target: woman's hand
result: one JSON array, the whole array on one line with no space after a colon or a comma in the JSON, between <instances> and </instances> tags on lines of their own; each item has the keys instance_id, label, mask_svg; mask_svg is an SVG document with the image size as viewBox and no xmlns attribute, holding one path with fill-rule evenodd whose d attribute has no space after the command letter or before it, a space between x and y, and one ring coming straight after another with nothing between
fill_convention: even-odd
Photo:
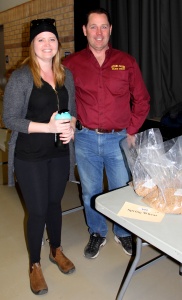
<instances>
[{"instance_id":1,"label":"woman's hand","mask_svg":"<svg viewBox=\"0 0 182 300\"><path fill-rule=\"evenodd\" d=\"M30 122L28 130L29 134L32 133L60 133L60 138L63 142L64 143L69 143L70 139L74 139L74 133L75 129L76 119L75 117L72 117L71 121L69 120L55 120L55 115L58 113L56 112L54 113L53 113L50 119L49 123L46 123Z\"/></svg>"},{"instance_id":2,"label":"woman's hand","mask_svg":"<svg viewBox=\"0 0 182 300\"><path fill-rule=\"evenodd\" d=\"M49 129L49 133L58 133L62 132L62 125L64 121L65 123L65 120L55 120L55 117L58 112L57 110L55 113L53 113L48 124L47 124Z\"/></svg>"},{"instance_id":3,"label":"woman's hand","mask_svg":"<svg viewBox=\"0 0 182 300\"><path fill-rule=\"evenodd\" d=\"M60 137L60 141L61 139L64 145L65 144L69 143L71 139L74 139L74 135L75 129L76 120L73 116L70 122L70 120L63 120L62 124L62 128L60 132L61 132L59 136Z\"/></svg>"}]
</instances>

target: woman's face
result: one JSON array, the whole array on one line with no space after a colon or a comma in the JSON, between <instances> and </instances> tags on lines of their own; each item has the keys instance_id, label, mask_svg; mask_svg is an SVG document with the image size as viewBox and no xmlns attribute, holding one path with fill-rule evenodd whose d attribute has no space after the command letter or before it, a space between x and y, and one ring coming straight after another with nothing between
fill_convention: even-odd
<instances>
[{"instance_id":1,"label":"woman's face","mask_svg":"<svg viewBox=\"0 0 182 300\"><path fill-rule=\"evenodd\" d=\"M34 42L34 48L35 54L37 57L38 61L47 61L52 60L52 59L56 54L58 50L58 41L55 35L51 32L41 32L41 33L37 35L34 39L33 44Z\"/></svg>"}]
</instances>

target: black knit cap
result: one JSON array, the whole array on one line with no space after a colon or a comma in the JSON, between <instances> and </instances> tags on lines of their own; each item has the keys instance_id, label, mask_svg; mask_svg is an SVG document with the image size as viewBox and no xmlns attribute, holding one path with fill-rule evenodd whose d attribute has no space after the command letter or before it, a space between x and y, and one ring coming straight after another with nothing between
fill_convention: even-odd
<instances>
[{"instance_id":1,"label":"black knit cap","mask_svg":"<svg viewBox=\"0 0 182 300\"><path fill-rule=\"evenodd\" d=\"M55 19L47 18L43 19L39 19L33 20L30 22L30 43L39 33L47 31L52 33L55 34L56 38L59 40L58 34L55 23Z\"/></svg>"}]
</instances>

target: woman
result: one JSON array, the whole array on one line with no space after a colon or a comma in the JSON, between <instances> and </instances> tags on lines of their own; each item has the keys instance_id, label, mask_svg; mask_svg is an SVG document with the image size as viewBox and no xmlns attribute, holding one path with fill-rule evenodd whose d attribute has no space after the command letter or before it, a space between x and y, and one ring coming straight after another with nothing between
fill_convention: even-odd
<instances>
[{"instance_id":1,"label":"woman","mask_svg":"<svg viewBox=\"0 0 182 300\"><path fill-rule=\"evenodd\" d=\"M64 255L60 244L62 219L61 202L65 189L68 178L74 180L74 164L73 145L76 117L74 93L74 85L71 73L61 65L60 46L59 39L54 19L40 19L31 21L30 28L30 54L21 67L13 72L6 86L4 97L3 119L6 127L12 130L12 133L9 145L9 185L14 185L13 169L24 199L28 214L27 229L27 235L30 263L30 286L33 293L39 295L47 293L48 289L41 268L40 261L41 243L45 225L46 226L50 243L50 253L49 257L51 262L55 263L64 274L71 274L75 269L74 264ZM68 109L72 117L71 121L67 120L55 120L56 113L62 109ZM55 146L55 134L60 133L59 137L65 145L69 143L68 147L60 148Z\"/></svg>"}]
</instances>

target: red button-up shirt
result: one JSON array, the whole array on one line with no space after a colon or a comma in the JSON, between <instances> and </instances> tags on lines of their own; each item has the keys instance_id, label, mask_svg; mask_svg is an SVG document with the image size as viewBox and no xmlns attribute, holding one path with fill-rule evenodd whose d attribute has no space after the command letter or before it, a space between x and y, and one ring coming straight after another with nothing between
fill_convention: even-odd
<instances>
[{"instance_id":1,"label":"red button-up shirt","mask_svg":"<svg viewBox=\"0 0 182 300\"><path fill-rule=\"evenodd\" d=\"M140 70L136 61L133 57L126 53L115 49L110 46L106 53L105 61L101 67L89 48L83 50L70 55L63 62L64 65L70 69L74 77L76 92L76 98L77 114L78 118L84 126L92 129L101 128L109 130L114 129L122 129L126 128L128 133L132 135L136 133L142 125L148 114L150 106L149 103L150 97L142 78Z\"/></svg>"}]
</instances>

